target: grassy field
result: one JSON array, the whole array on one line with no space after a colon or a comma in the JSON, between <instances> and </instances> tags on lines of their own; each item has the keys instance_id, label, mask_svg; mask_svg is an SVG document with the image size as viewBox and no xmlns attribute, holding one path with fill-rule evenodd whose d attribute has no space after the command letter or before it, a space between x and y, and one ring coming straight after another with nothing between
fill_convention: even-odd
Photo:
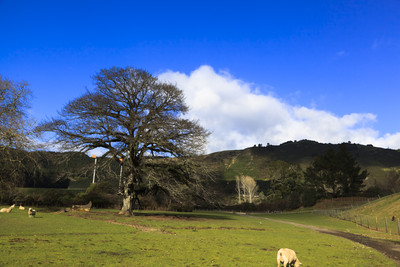
<instances>
[{"instance_id":1,"label":"grassy field","mask_svg":"<svg viewBox=\"0 0 400 267\"><path fill-rule=\"evenodd\" d=\"M295 249L303 266L393 266L394 262L372 249L339 237L318 233L314 231L280 223L228 213L212 212L177 213L167 212L138 212L132 217L121 216L112 210L93 210L89 213L48 213L39 211L36 218L28 218L26 211L15 209L10 213L0 213L0 266L162 266L276 266L276 251L283 246ZM318 221L317 217L305 218L303 214L299 219L304 220Z\"/></svg>"},{"instance_id":2,"label":"grassy field","mask_svg":"<svg viewBox=\"0 0 400 267\"><path fill-rule=\"evenodd\" d=\"M293 213L271 214L260 214L255 216L259 216L276 220L280 220L315 226L323 228L332 229L340 231L353 233L377 239L384 240L388 240L400 243L400 235L395 234L391 234L380 231L375 231L372 226L370 230L366 227L363 227L353 222L339 219L327 216L316 215L309 212L307 213Z\"/></svg>"},{"instance_id":3,"label":"grassy field","mask_svg":"<svg viewBox=\"0 0 400 267\"><path fill-rule=\"evenodd\" d=\"M353 222L353 225L361 225L360 230L367 228L371 230L375 230L387 233L395 237L400 237L400 193L389 195L372 201L368 201L363 204L351 209L342 206L341 203L346 203L346 201L331 201L327 200L314 206L316 213L328 215ZM341 224L350 225L347 223L338 223L338 225L343 225ZM332 226L336 228L336 225ZM326 209L321 209L321 207Z\"/></svg>"}]
</instances>

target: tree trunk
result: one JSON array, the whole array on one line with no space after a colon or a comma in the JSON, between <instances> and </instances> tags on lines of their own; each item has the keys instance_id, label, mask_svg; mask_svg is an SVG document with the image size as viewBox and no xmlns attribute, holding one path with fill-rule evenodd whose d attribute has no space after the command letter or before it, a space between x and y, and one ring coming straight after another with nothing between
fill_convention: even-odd
<instances>
[{"instance_id":1,"label":"tree trunk","mask_svg":"<svg viewBox=\"0 0 400 267\"><path fill-rule=\"evenodd\" d=\"M122 207L119 213L120 214L128 215L132 215L133 211L134 196L133 191L133 184L131 183L124 183L123 194L122 193L123 198L122 203Z\"/></svg>"},{"instance_id":2,"label":"tree trunk","mask_svg":"<svg viewBox=\"0 0 400 267\"><path fill-rule=\"evenodd\" d=\"M238 194L238 204L241 204L241 187L240 180L239 176L236 176L236 190Z\"/></svg>"},{"instance_id":3,"label":"tree trunk","mask_svg":"<svg viewBox=\"0 0 400 267\"><path fill-rule=\"evenodd\" d=\"M123 197L123 201L121 210L120 210L119 214L130 215L132 215L133 211L133 196L131 195L124 195Z\"/></svg>"}]
</instances>

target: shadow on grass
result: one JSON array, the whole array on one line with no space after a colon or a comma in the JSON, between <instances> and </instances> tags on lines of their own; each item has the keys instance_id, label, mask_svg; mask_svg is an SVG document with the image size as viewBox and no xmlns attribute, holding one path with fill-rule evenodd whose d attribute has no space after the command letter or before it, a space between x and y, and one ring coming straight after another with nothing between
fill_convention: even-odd
<instances>
[{"instance_id":1,"label":"shadow on grass","mask_svg":"<svg viewBox=\"0 0 400 267\"><path fill-rule=\"evenodd\" d=\"M160 212L154 211L137 211L133 213L133 216L146 217L157 217L169 219L193 220L203 219L220 220L234 220L234 218L228 214L215 213L215 214L211 213L183 212L174 212L158 211Z\"/></svg>"}]
</instances>

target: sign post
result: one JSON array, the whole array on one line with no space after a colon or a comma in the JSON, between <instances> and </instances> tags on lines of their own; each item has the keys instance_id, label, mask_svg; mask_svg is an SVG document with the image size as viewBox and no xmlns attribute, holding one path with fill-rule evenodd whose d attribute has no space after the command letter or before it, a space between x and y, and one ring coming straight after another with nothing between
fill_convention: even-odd
<instances>
[{"instance_id":1,"label":"sign post","mask_svg":"<svg viewBox=\"0 0 400 267\"><path fill-rule=\"evenodd\" d=\"M96 155L92 155L92 159L93 157L95 159L94 168L93 176L92 183L95 183L96 169L97 162L97 158Z\"/></svg>"},{"instance_id":2,"label":"sign post","mask_svg":"<svg viewBox=\"0 0 400 267\"><path fill-rule=\"evenodd\" d=\"M123 160L122 158L118 159L120 160L120 169L119 184L119 190L121 190L122 182L123 165Z\"/></svg>"}]
</instances>

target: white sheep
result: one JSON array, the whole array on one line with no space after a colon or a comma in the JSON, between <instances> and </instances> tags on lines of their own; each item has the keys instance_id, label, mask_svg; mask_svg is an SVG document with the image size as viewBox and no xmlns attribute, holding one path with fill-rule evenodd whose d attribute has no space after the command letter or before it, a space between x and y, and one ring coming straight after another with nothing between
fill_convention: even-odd
<instances>
[{"instance_id":1,"label":"white sheep","mask_svg":"<svg viewBox=\"0 0 400 267\"><path fill-rule=\"evenodd\" d=\"M31 208L30 207L28 211L28 215L30 218L34 218L36 214L36 210L35 210Z\"/></svg>"},{"instance_id":2,"label":"white sheep","mask_svg":"<svg viewBox=\"0 0 400 267\"><path fill-rule=\"evenodd\" d=\"M277 254L277 266L280 267L280 264L283 263L283 266L286 267L290 266L294 263L294 267L298 267L302 264L297 258L295 251L292 250L287 248L280 248Z\"/></svg>"},{"instance_id":3,"label":"white sheep","mask_svg":"<svg viewBox=\"0 0 400 267\"><path fill-rule=\"evenodd\" d=\"M15 204L14 204L8 208L2 208L0 211L0 212L5 213L10 213L15 206Z\"/></svg>"}]
</instances>

